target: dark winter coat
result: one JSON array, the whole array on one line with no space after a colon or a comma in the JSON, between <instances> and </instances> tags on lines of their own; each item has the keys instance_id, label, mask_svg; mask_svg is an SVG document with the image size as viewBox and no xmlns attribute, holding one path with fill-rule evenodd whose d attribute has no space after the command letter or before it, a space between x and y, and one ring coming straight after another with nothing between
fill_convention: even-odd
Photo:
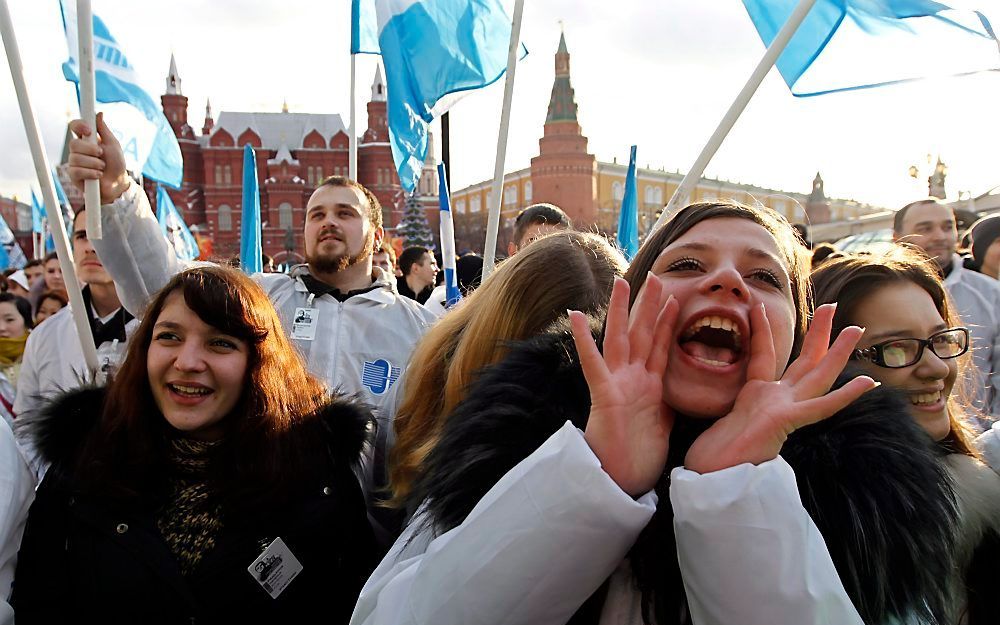
<instances>
[{"instance_id":1,"label":"dark winter coat","mask_svg":"<svg viewBox=\"0 0 1000 625\"><path fill-rule=\"evenodd\" d=\"M781 453L795 471L803 505L821 531L846 589L867 625L881 625L896 617L911 623L911 616L924 616L924 622L944 622L952 601L944 581L952 577L956 508L954 496L938 449L909 415L904 399L882 387L866 394L847 409L822 422L793 433ZM564 330L514 346L504 361L484 371L448 420L439 444L428 457L427 468L409 502L425 501L436 531L445 531L460 524L483 495L510 469L529 455L568 420L583 430L589 414L589 393L570 334ZM628 554L648 618L661 625L685 622L684 591L676 557L663 557L676 551L669 494L669 468L682 464L684 453L705 425L679 418L672 434L668 467L657 488L660 500L655 515ZM571 623L598 623L607 584L579 608Z\"/></svg>"},{"instance_id":2,"label":"dark winter coat","mask_svg":"<svg viewBox=\"0 0 1000 625\"><path fill-rule=\"evenodd\" d=\"M49 406L32 427L41 454L52 465L39 488L30 512L20 551L12 602L19 625L60 623L143 624L238 623L347 623L361 587L379 560L359 484L352 471L369 434L370 413L349 400L334 399L319 415L292 431L296 445L308 446L329 460L315 467L315 475L304 479L304 495L276 505L259 504L251 511L224 515L214 549L206 552L194 572L186 578L156 527L156 507L132 499L91 494L92 489L80 489L71 470L86 438L94 434L104 399L104 390L88 389L67 394ZM271 542L280 536L304 568L277 599L272 599L247 570Z\"/></svg>"}]
</instances>

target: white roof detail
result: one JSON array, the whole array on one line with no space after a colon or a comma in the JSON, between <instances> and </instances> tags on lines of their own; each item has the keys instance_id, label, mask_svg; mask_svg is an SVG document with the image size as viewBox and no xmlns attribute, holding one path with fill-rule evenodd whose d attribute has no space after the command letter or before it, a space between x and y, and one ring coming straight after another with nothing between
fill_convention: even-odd
<instances>
[{"instance_id":1,"label":"white roof detail","mask_svg":"<svg viewBox=\"0 0 1000 625\"><path fill-rule=\"evenodd\" d=\"M286 162L292 165L298 165L299 161L293 158L287 145L282 143L274 159L268 160L268 164L279 164L283 162Z\"/></svg>"},{"instance_id":2,"label":"white roof detail","mask_svg":"<svg viewBox=\"0 0 1000 625\"><path fill-rule=\"evenodd\" d=\"M292 149L301 148L305 137L314 130L318 131L328 145L331 138L339 132L347 130L340 114L333 114L242 112L232 112L224 111L219 114L211 136L224 129L236 140L248 127L260 136L264 148L276 149L285 144Z\"/></svg>"}]
</instances>

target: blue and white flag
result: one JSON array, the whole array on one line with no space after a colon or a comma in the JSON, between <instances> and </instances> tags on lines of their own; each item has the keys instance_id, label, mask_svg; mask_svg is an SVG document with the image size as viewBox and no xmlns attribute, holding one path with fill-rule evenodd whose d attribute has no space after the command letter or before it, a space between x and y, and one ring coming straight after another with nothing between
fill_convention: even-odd
<instances>
[{"instance_id":1,"label":"blue and white flag","mask_svg":"<svg viewBox=\"0 0 1000 625\"><path fill-rule=\"evenodd\" d=\"M63 188L57 172L54 168L52 171L52 178L56 192L57 199L62 210L63 220L67 233L68 238L72 241L72 230L75 213L67 197ZM55 248L51 230L46 240L46 251L53 251ZM47 218L47 209L43 206L42 215ZM52 221L47 220L47 225Z\"/></svg>"},{"instance_id":2,"label":"blue and white flag","mask_svg":"<svg viewBox=\"0 0 1000 625\"><path fill-rule=\"evenodd\" d=\"M125 154L127 169L176 188L180 188L183 175L183 160L177 139L158 102L140 86L139 77L123 51L100 18L94 13L93 20L94 63L97 109L106 113L105 120L121 144ZM66 80L79 84L78 40L76 7L74 0L60 0L64 26L70 57L62 66Z\"/></svg>"},{"instance_id":3,"label":"blue and white flag","mask_svg":"<svg viewBox=\"0 0 1000 625\"><path fill-rule=\"evenodd\" d=\"M242 189L242 202L240 256L240 265L242 270L249 275L263 271L261 232L261 212L256 163L254 152L251 144L245 144L244 151Z\"/></svg>"},{"instance_id":4,"label":"blue and white flag","mask_svg":"<svg viewBox=\"0 0 1000 625\"><path fill-rule=\"evenodd\" d=\"M458 286L453 217L451 209L446 169L442 162L438 166L439 186L440 228L441 251L444 276L445 293L446 297L445 308L452 308L461 298L461 293Z\"/></svg>"},{"instance_id":5,"label":"blue and white flag","mask_svg":"<svg viewBox=\"0 0 1000 625\"><path fill-rule=\"evenodd\" d=\"M512 23L499 0L352 0L352 52L381 54L387 82L387 117L392 153L402 187L408 193L413 192L420 177L427 150L428 125L457 101L456 94L490 85L505 74Z\"/></svg>"},{"instance_id":6,"label":"blue and white flag","mask_svg":"<svg viewBox=\"0 0 1000 625\"><path fill-rule=\"evenodd\" d=\"M44 231L43 221L46 216L44 207L38 198L33 188L31 190L32 228L33 233L40 234Z\"/></svg>"},{"instance_id":7,"label":"blue and white flag","mask_svg":"<svg viewBox=\"0 0 1000 625\"><path fill-rule=\"evenodd\" d=\"M638 206L636 160L637 145L631 146L629 165L626 177L624 193L620 211L617 235L617 240L620 248L630 263L639 249L638 234Z\"/></svg>"},{"instance_id":8,"label":"blue and white flag","mask_svg":"<svg viewBox=\"0 0 1000 625\"><path fill-rule=\"evenodd\" d=\"M793 95L800 97L867 88L931 77L959 75L1000 69L1000 50L995 33L985 15L979 11L957 9L935 0L818 0L775 63ZM769 46L800 0L742 0L764 44ZM965 4L968 0L955 0L952 5Z\"/></svg>"},{"instance_id":9,"label":"blue and white flag","mask_svg":"<svg viewBox=\"0 0 1000 625\"><path fill-rule=\"evenodd\" d=\"M195 239L191 233L164 186L158 184L156 201L157 207L157 218L164 236L178 258L184 260L195 260L199 255L199 249Z\"/></svg>"},{"instance_id":10,"label":"blue and white flag","mask_svg":"<svg viewBox=\"0 0 1000 625\"><path fill-rule=\"evenodd\" d=\"M28 260L16 240L13 233L4 219L0 215L0 268L5 269L13 268L18 269L22 269Z\"/></svg>"}]
</instances>

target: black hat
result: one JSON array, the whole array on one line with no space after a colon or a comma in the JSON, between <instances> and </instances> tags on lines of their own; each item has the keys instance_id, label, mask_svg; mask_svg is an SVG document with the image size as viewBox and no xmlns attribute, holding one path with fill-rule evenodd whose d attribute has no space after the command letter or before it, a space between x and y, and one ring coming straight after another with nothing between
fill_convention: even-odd
<instances>
[{"instance_id":1,"label":"black hat","mask_svg":"<svg viewBox=\"0 0 1000 625\"><path fill-rule=\"evenodd\" d=\"M971 226L969 232L971 235L973 256L977 263L981 265L984 259L988 249L997 238L1000 237L1000 214L994 214L978 220Z\"/></svg>"}]
</instances>

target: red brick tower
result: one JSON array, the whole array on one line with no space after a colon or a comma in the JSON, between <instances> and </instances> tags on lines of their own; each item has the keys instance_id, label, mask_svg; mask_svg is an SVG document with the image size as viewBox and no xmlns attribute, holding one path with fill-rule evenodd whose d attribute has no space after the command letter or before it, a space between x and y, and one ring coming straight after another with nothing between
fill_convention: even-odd
<instances>
[{"instance_id":1,"label":"red brick tower","mask_svg":"<svg viewBox=\"0 0 1000 625\"><path fill-rule=\"evenodd\" d=\"M358 181L373 192L383 207L383 227L389 227L398 223L402 210L401 190L390 147L387 120L386 88L379 65L372 86L372 96L367 105L368 127L360 139L358 149ZM400 205L397 210L397 201Z\"/></svg>"},{"instance_id":2,"label":"red brick tower","mask_svg":"<svg viewBox=\"0 0 1000 625\"><path fill-rule=\"evenodd\" d=\"M825 195L824 188L824 181L818 171L813 182L813 188L807 202L805 210L810 224L820 224L830 222L831 218L830 202Z\"/></svg>"},{"instance_id":3,"label":"red brick tower","mask_svg":"<svg viewBox=\"0 0 1000 625\"><path fill-rule=\"evenodd\" d=\"M181 79L177 71L175 59L172 53L166 84L165 93L160 97L163 110L178 140L182 154L183 164L183 182L180 190L168 188L168 193L185 220L189 224L200 224L205 222L205 211L203 194L204 178L204 169L201 150L195 131L188 123L187 113L188 105L188 98L182 94ZM147 183L147 193L151 188ZM155 192L153 195L155 209Z\"/></svg>"},{"instance_id":4,"label":"red brick tower","mask_svg":"<svg viewBox=\"0 0 1000 625\"><path fill-rule=\"evenodd\" d=\"M587 152L587 139L583 134L577 118L577 108L570 80L570 59L564 35L561 35L555 59L555 77L544 129L544 136L539 140L540 154L531 160L531 176L533 192L533 202L546 202L558 205L567 213L578 229L587 229L597 223L598 215L596 177L597 162L595 156Z\"/></svg>"}]
</instances>

